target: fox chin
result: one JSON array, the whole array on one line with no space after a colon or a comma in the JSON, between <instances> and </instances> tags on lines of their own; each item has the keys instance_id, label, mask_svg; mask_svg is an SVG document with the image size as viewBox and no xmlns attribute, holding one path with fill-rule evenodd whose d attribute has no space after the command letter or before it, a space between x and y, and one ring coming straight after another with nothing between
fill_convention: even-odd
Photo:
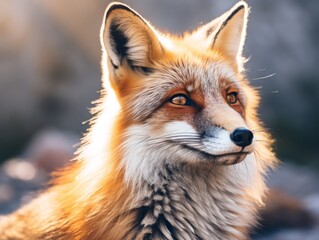
<instances>
[{"instance_id":1,"label":"fox chin","mask_svg":"<svg viewBox=\"0 0 319 240\"><path fill-rule=\"evenodd\" d=\"M256 223L258 210L266 190L264 179L267 170L277 164L272 149L272 138L262 125L257 113L259 102L258 92L249 83L245 74L243 50L245 40L249 7L242 0L218 18L180 36L160 32L134 10L121 3L111 3L106 9L100 34L102 49L102 94L92 111L93 116L74 161L67 167L56 174L51 186L30 203L0 220L0 239L85 239L89 240L156 239L208 239L247 239L251 228Z\"/></svg>"}]
</instances>

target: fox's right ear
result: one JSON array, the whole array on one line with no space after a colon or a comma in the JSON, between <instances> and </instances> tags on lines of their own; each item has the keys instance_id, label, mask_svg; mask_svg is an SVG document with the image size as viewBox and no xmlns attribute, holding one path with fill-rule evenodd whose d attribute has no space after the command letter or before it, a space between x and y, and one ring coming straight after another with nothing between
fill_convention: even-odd
<instances>
[{"instance_id":1,"label":"fox's right ear","mask_svg":"<svg viewBox=\"0 0 319 240\"><path fill-rule=\"evenodd\" d=\"M107 53L109 62L115 70L125 65L134 68L139 67L147 69L152 63L161 53L163 50L154 28L136 12L129 7L121 3L111 3L105 12L103 24L101 30L101 42L103 49Z\"/></svg>"}]
</instances>

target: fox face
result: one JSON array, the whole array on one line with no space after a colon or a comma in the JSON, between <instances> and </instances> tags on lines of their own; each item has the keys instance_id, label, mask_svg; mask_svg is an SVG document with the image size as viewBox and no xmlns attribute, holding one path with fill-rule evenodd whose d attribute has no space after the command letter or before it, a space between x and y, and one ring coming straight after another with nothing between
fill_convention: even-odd
<instances>
[{"instance_id":1,"label":"fox face","mask_svg":"<svg viewBox=\"0 0 319 240\"><path fill-rule=\"evenodd\" d=\"M109 6L106 12L101 33L101 40L104 52L103 58L104 72L104 86L108 92L113 92L120 107L119 116L122 128L120 135L121 141L120 148L122 152L122 163L127 179L149 180L165 174L165 169L186 166L202 166L209 167L219 165L229 165L238 163L251 156L255 146L255 137L253 133L255 112L258 99L254 90L249 85L243 72L243 64L242 53L246 31L248 8L245 2L240 2L226 13L211 22L181 36L175 36L159 32L137 13L125 5L116 3Z\"/></svg>"}]
</instances>

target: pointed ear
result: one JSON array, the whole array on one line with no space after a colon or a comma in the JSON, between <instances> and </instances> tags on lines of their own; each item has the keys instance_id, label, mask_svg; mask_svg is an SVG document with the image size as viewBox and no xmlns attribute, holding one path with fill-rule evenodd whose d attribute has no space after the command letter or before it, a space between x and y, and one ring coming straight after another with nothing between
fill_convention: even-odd
<instances>
[{"instance_id":1,"label":"pointed ear","mask_svg":"<svg viewBox=\"0 0 319 240\"><path fill-rule=\"evenodd\" d=\"M247 22L248 14L249 10L247 4L244 2L240 2L231 9L220 17L222 20L217 28L214 32L212 41L213 41L212 45L213 49L215 49L221 52L227 56L240 62L241 61L242 53L246 35Z\"/></svg>"},{"instance_id":2,"label":"pointed ear","mask_svg":"<svg viewBox=\"0 0 319 240\"><path fill-rule=\"evenodd\" d=\"M202 47L209 49L213 49L218 51L225 55L235 62L241 70L243 64L242 57L242 53L245 40L246 33L247 21L249 10L248 5L242 1L237 4L231 9L219 17L208 23L204 25L199 27L188 36L192 41L196 42L200 42Z\"/></svg>"},{"instance_id":3,"label":"pointed ear","mask_svg":"<svg viewBox=\"0 0 319 240\"><path fill-rule=\"evenodd\" d=\"M111 3L108 7L105 13L104 20L101 31L101 43L104 50L105 50L112 65L116 69L122 66L126 63L132 67L148 67L159 55L163 51L159 40L157 37L155 29L136 12L124 4L118 3Z\"/></svg>"}]
</instances>

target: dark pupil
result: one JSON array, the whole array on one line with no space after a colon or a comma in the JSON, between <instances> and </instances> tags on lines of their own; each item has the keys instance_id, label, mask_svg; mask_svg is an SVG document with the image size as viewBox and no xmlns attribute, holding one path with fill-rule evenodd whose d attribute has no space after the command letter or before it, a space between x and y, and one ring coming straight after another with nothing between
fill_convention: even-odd
<instances>
[{"instance_id":1,"label":"dark pupil","mask_svg":"<svg viewBox=\"0 0 319 240\"><path fill-rule=\"evenodd\" d=\"M228 102L231 103L236 103L237 99L236 95L233 93L232 93L228 95Z\"/></svg>"},{"instance_id":2,"label":"dark pupil","mask_svg":"<svg viewBox=\"0 0 319 240\"><path fill-rule=\"evenodd\" d=\"M184 105L186 101L184 97L182 96L178 96L174 98L176 99L173 100L174 103L180 105Z\"/></svg>"}]
</instances>

